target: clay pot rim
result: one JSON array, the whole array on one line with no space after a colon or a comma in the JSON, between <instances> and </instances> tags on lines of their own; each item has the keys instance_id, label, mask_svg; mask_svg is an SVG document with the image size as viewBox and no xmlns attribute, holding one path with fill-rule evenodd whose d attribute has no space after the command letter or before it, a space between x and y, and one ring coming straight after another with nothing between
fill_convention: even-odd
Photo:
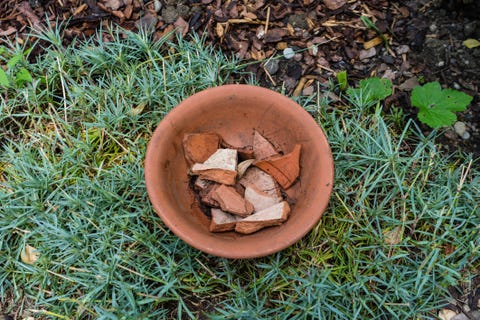
<instances>
[{"instance_id":1,"label":"clay pot rim","mask_svg":"<svg viewBox=\"0 0 480 320\"><path fill-rule=\"evenodd\" d=\"M231 84L209 88L199 92L185 99L169 112L160 122L155 130L147 147L145 162L145 179L148 196L155 210L165 224L173 233L192 247L215 256L236 259L256 258L273 254L290 246L302 238L317 224L328 204L333 187L334 167L332 154L325 135L320 127L304 109L291 99L281 94L268 89L252 85L236 84ZM305 127L314 131L318 136L328 147L326 158L329 160L323 163L327 188L322 196L327 200L317 204L314 209L309 209L311 217L303 219L300 230L295 230L291 233L282 237L276 236L275 242L271 239L262 239L263 230L250 235L240 235L231 241L223 239L221 234L206 235L199 231L194 229L185 230L185 226L179 223L175 215L179 214L169 208L165 208L165 203L169 201L165 195L157 193L151 175L158 166L155 162L154 149L164 130L171 129L171 123L188 109L194 107L196 99L204 99L210 96L228 95L233 92L238 95L247 94L256 96L268 94L283 108L293 110L298 118L305 122ZM244 237L252 237L251 241L259 241L258 246L233 250L228 246L234 241L241 242ZM262 246L262 240L269 242L268 246Z\"/></svg>"}]
</instances>

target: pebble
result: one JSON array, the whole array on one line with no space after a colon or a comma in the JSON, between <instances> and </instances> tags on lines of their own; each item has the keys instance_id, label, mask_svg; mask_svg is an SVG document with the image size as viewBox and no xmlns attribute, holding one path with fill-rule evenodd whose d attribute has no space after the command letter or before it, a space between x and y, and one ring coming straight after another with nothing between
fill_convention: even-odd
<instances>
[{"instance_id":1,"label":"pebble","mask_svg":"<svg viewBox=\"0 0 480 320\"><path fill-rule=\"evenodd\" d=\"M367 50L361 50L359 53L359 58L360 60L364 60L375 56L376 54L376 49L373 47Z\"/></svg>"},{"instance_id":2,"label":"pebble","mask_svg":"<svg viewBox=\"0 0 480 320\"><path fill-rule=\"evenodd\" d=\"M410 91L412 90L419 85L419 82L417 77L412 77L402 83L399 87L400 90L405 91Z\"/></svg>"},{"instance_id":3,"label":"pebble","mask_svg":"<svg viewBox=\"0 0 480 320\"><path fill-rule=\"evenodd\" d=\"M283 50L283 54L286 59L292 59L295 55L295 53L293 49L288 47Z\"/></svg>"},{"instance_id":4,"label":"pebble","mask_svg":"<svg viewBox=\"0 0 480 320\"><path fill-rule=\"evenodd\" d=\"M382 55L382 59L385 63L390 64L394 64L395 62L395 58L389 55L384 55L383 57Z\"/></svg>"},{"instance_id":5,"label":"pebble","mask_svg":"<svg viewBox=\"0 0 480 320\"><path fill-rule=\"evenodd\" d=\"M277 60L275 60L271 59L266 62L264 66L265 70L271 75L275 74L279 69L279 64Z\"/></svg>"},{"instance_id":6,"label":"pebble","mask_svg":"<svg viewBox=\"0 0 480 320\"><path fill-rule=\"evenodd\" d=\"M159 12L161 11L162 7L162 3L158 0L154 0L154 11L158 13Z\"/></svg>"},{"instance_id":7,"label":"pebble","mask_svg":"<svg viewBox=\"0 0 480 320\"><path fill-rule=\"evenodd\" d=\"M457 315L454 317L450 319L452 320L467 320L471 319L464 314L465 313L461 313Z\"/></svg>"},{"instance_id":8,"label":"pebble","mask_svg":"<svg viewBox=\"0 0 480 320\"><path fill-rule=\"evenodd\" d=\"M464 138L465 133L468 133L467 130L466 124L465 123L461 121L457 121L456 123L455 121L454 128L455 131L460 137Z\"/></svg>"},{"instance_id":9,"label":"pebble","mask_svg":"<svg viewBox=\"0 0 480 320\"><path fill-rule=\"evenodd\" d=\"M407 45L401 45L396 48L396 53L399 55L401 55L409 52L410 51L410 47Z\"/></svg>"}]
</instances>

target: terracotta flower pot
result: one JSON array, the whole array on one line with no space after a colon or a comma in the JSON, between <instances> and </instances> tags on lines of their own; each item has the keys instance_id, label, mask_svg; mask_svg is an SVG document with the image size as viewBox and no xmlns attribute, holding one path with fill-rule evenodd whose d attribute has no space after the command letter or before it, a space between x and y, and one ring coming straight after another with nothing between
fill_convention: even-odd
<instances>
[{"instance_id":1,"label":"terracotta flower pot","mask_svg":"<svg viewBox=\"0 0 480 320\"><path fill-rule=\"evenodd\" d=\"M164 223L179 237L190 245L204 252L217 256L231 258L251 258L269 255L290 246L304 236L319 220L328 204L333 185L334 169L330 147L322 130L308 113L292 100L278 93L264 88L247 85L225 85L202 91L186 99L177 106L160 122L153 135L147 149L145 161L145 175L147 191L152 205ZM249 235L241 235L234 232L218 233L209 232L209 219L200 209L189 186L189 179L181 141L185 133L213 132L220 134L228 144L239 146L251 145L254 130L258 131L278 149L286 153L291 151L296 144L301 144L300 177L287 191L288 195L295 199L290 216L284 224L264 229Z\"/></svg>"}]
</instances>

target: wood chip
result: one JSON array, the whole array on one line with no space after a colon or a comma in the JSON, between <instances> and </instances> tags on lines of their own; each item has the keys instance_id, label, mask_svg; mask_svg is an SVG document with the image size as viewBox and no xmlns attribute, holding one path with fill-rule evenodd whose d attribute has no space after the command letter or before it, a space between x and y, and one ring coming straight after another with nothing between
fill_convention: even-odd
<instances>
[{"instance_id":1,"label":"wood chip","mask_svg":"<svg viewBox=\"0 0 480 320\"><path fill-rule=\"evenodd\" d=\"M238 221L235 227L235 231L244 234L250 234L259 230L266 227L278 225L286 221L290 212L290 207L286 201L283 201L270 207L253 214L248 217Z\"/></svg>"}]
</instances>

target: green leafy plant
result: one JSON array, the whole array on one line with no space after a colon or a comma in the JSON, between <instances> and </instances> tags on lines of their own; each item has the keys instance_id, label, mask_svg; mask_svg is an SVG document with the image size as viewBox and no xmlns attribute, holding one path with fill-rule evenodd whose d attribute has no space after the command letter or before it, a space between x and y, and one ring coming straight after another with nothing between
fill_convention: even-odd
<instances>
[{"instance_id":1,"label":"green leafy plant","mask_svg":"<svg viewBox=\"0 0 480 320\"><path fill-rule=\"evenodd\" d=\"M0 68L0 87L7 88L15 87L20 87L33 80L32 76L29 70L22 65L27 63L26 56L30 53L31 49L24 51L20 51L15 53L11 55L6 51L4 47L0 47L0 56L7 59L5 67L7 69Z\"/></svg>"},{"instance_id":2,"label":"green leafy plant","mask_svg":"<svg viewBox=\"0 0 480 320\"><path fill-rule=\"evenodd\" d=\"M413 89L411 96L411 104L419 109L418 118L421 122L435 129L445 126L452 125L457 119L455 112L464 111L472 99L472 97L462 92L451 89L442 89L438 82L429 82L422 86L418 86Z\"/></svg>"},{"instance_id":3,"label":"green leafy plant","mask_svg":"<svg viewBox=\"0 0 480 320\"><path fill-rule=\"evenodd\" d=\"M381 79L377 77L371 77L373 78L364 79L359 82L359 87L355 88L349 87L347 90L347 94L351 101L356 103L365 107L373 104L379 101L384 99L392 94L392 82L388 79Z\"/></svg>"},{"instance_id":4,"label":"green leafy plant","mask_svg":"<svg viewBox=\"0 0 480 320\"><path fill-rule=\"evenodd\" d=\"M345 90L348 84L347 71L343 70L343 71L338 72L336 76L339 87L340 90L343 91Z\"/></svg>"}]
</instances>

